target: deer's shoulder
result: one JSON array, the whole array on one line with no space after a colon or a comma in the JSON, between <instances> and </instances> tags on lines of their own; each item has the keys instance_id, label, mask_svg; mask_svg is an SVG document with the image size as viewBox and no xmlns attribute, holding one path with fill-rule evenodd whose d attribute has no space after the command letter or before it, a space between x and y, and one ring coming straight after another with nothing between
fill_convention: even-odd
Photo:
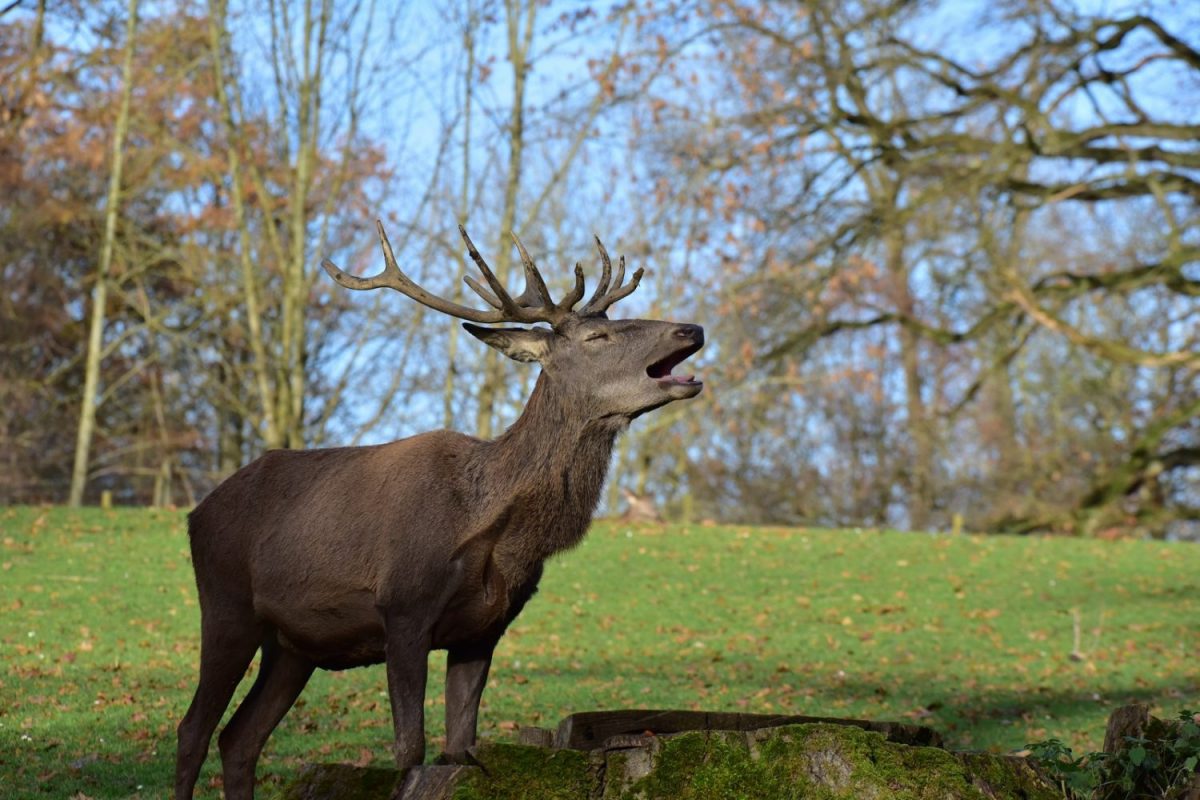
<instances>
[{"instance_id":1,"label":"deer's shoulder","mask_svg":"<svg viewBox=\"0 0 1200 800\"><path fill-rule=\"evenodd\" d=\"M469 455L485 442L474 437L451 430L438 430L418 434L383 445L378 446L380 456L388 458L432 458L452 460L463 458Z\"/></svg>"}]
</instances>

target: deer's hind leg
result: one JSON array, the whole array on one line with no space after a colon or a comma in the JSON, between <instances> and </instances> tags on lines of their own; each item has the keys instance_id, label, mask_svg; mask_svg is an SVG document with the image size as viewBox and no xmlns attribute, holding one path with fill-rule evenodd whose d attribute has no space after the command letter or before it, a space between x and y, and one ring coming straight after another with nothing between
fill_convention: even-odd
<instances>
[{"instance_id":1,"label":"deer's hind leg","mask_svg":"<svg viewBox=\"0 0 1200 800\"><path fill-rule=\"evenodd\" d=\"M256 764L268 737L292 706L315 670L312 662L280 646L274 632L270 630L263 642L263 654L255 683L219 737L226 800L249 800L254 794Z\"/></svg>"},{"instance_id":2,"label":"deer's hind leg","mask_svg":"<svg viewBox=\"0 0 1200 800\"><path fill-rule=\"evenodd\" d=\"M250 612L243 617L223 614L220 618L202 612L200 668L199 683L191 705L178 727L175 793L177 800L190 800L214 731L261 642L263 629Z\"/></svg>"}]
</instances>

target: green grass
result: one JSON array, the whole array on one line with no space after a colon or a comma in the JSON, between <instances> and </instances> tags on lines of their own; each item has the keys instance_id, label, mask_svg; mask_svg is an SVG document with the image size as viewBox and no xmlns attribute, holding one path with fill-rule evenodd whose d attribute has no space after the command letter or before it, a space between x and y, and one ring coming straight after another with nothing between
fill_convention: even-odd
<instances>
[{"instance_id":1,"label":"green grass","mask_svg":"<svg viewBox=\"0 0 1200 800\"><path fill-rule=\"evenodd\" d=\"M669 707L915 720L940 729L955 748L1007 750L1056 735L1080 752L1101 747L1104 720L1111 707L1138 699L1168 713L1200 703L1200 548L1182 544L717 527L638 527L601 523L580 549L551 562L539 594L501 644L482 710L481 735L502 740L518 725L551 725L570 711L624 707ZM198 616L182 512L0 508L0 797L169 797L175 726L191 698L198 656ZM380 668L317 675L272 739L258 768L264 795L311 760L387 764L391 734L384 673ZM441 735L440 654L435 654L428 702L431 757ZM215 745L201 781L204 796L217 797ZM1072 658L1076 614L1081 628L1082 658Z\"/></svg>"}]
</instances>

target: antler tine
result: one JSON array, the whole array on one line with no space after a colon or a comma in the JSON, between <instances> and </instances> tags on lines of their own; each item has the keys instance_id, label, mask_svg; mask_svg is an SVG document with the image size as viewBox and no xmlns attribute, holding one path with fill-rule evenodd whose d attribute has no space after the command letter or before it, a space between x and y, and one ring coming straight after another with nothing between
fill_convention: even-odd
<instances>
[{"instance_id":1,"label":"antler tine","mask_svg":"<svg viewBox=\"0 0 1200 800\"><path fill-rule=\"evenodd\" d=\"M603 270L600 284L591 298L580 313L595 314L602 314L615 303L632 293L638 286L644 273L643 269L639 268L633 275L631 281L623 286L625 271L625 257L620 256L615 277L611 273L611 261L605 248L597 235L596 242L601 258ZM610 278L614 278L611 291L609 291L609 284Z\"/></svg>"},{"instance_id":2,"label":"antler tine","mask_svg":"<svg viewBox=\"0 0 1200 800\"><path fill-rule=\"evenodd\" d=\"M459 318L482 323L504 322L505 316L497 311L484 311L464 306L430 293L412 280L399 268L381 221L377 220L376 225L385 259L385 269L378 275L368 278L353 276L344 272L328 259L322 260L322 267L340 286L355 290L367 290L379 288L392 288L428 307Z\"/></svg>"},{"instance_id":3,"label":"antler tine","mask_svg":"<svg viewBox=\"0 0 1200 800\"><path fill-rule=\"evenodd\" d=\"M535 292L542 306L548 309L555 307L544 280L520 239L514 232L510 232L510 236L517 248L521 258L527 286L521 296L522 305L532 305L535 298L529 296L531 292Z\"/></svg>"},{"instance_id":4,"label":"antler tine","mask_svg":"<svg viewBox=\"0 0 1200 800\"><path fill-rule=\"evenodd\" d=\"M585 310L589 313L603 313L615 303L631 294L639 285L644 273L643 269L639 268L633 274L629 283L622 286L618 283L613 291L606 294L595 303L589 303ZM624 268L624 258L619 261L619 276L623 276Z\"/></svg>"},{"instance_id":5,"label":"antler tine","mask_svg":"<svg viewBox=\"0 0 1200 800\"><path fill-rule=\"evenodd\" d=\"M384 255L385 264L383 272L369 278L354 276L344 272L329 259L325 259L320 263L327 273L338 283L344 287L357 290L366 290L378 288L392 288L407 294L409 286L415 286L399 268L389 242L383 229L381 221L377 220L376 225Z\"/></svg>"},{"instance_id":6,"label":"antler tine","mask_svg":"<svg viewBox=\"0 0 1200 800\"><path fill-rule=\"evenodd\" d=\"M600 281L583 310L585 312L590 312L602 297L604 296L608 289L611 277L611 261L608 253L598 236L594 234L594 238L600 255L602 266L602 273Z\"/></svg>"},{"instance_id":7,"label":"antler tine","mask_svg":"<svg viewBox=\"0 0 1200 800\"><path fill-rule=\"evenodd\" d=\"M507 317L507 321L525 321L526 316L496 277L471 240L464 226L459 225L459 231L467 247L470 256L480 270L495 297L499 302L499 307ZM469 285L487 301L492 304L492 299L479 291L478 284L473 281L467 281Z\"/></svg>"},{"instance_id":8,"label":"antler tine","mask_svg":"<svg viewBox=\"0 0 1200 800\"><path fill-rule=\"evenodd\" d=\"M602 314L615 302L631 295L642 280L643 271L640 266L628 283L622 284L625 280L625 258L623 254L617 261L617 275L613 276L612 291L601 291L598 286L587 306L583 306L583 313L592 314ZM607 287L611 266L608 253L600 241L600 237L596 235L596 247L600 247L600 259L604 267L604 273L601 277L601 287Z\"/></svg>"},{"instance_id":9,"label":"antler tine","mask_svg":"<svg viewBox=\"0 0 1200 800\"><path fill-rule=\"evenodd\" d=\"M464 275L463 280L476 294L495 309L503 311L505 306L487 289L477 282L475 279L468 275Z\"/></svg>"},{"instance_id":10,"label":"antler tine","mask_svg":"<svg viewBox=\"0 0 1200 800\"><path fill-rule=\"evenodd\" d=\"M577 262L574 268L575 283L572 289L563 299L561 305L565 309L570 310L583 296L585 292L585 283L583 269L581 263Z\"/></svg>"},{"instance_id":11,"label":"antler tine","mask_svg":"<svg viewBox=\"0 0 1200 800\"><path fill-rule=\"evenodd\" d=\"M557 326L571 310L571 304L555 305L543 279L525 248L515 234L510 234L520 253L526 277L526 290L514 300L499 281L473 244L464 227L460 225L459 229L470 254L490 287L491 293L470 277L464 277L469 286L487 302L499 311L504 320L529 324L540 322L546 322Z\"/></svg>"},{"instance_id":12,"label":"antler tine","mask_svg":"<svg viewBox=\"0 0 1200 800\"><path fill-rule=\"evenodd\" d=\"M620 288L624 282L625 270L625 257L623 255L619 257L617 269L612 286L614 291Z\"/></svg>"}]
</instances>

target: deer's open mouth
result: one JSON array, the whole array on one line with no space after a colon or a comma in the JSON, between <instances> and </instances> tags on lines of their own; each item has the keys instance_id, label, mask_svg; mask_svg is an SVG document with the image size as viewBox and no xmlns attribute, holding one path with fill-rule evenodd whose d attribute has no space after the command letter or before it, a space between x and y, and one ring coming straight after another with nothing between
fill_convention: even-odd
<instances>
[{"instance_id":1,"label":"deer's open mouth","mask_svg":"<svg viewBox=\"0 0 1200 800\"><path fill-rule=\"evenodd\" d=\"M696 379L694 375L678 375L672 374L672 370L702 347L703 342L690 343L649 366L646 370L647 375L663 386L702 386L702 382Z\"/></svg>"}]
</instances>

